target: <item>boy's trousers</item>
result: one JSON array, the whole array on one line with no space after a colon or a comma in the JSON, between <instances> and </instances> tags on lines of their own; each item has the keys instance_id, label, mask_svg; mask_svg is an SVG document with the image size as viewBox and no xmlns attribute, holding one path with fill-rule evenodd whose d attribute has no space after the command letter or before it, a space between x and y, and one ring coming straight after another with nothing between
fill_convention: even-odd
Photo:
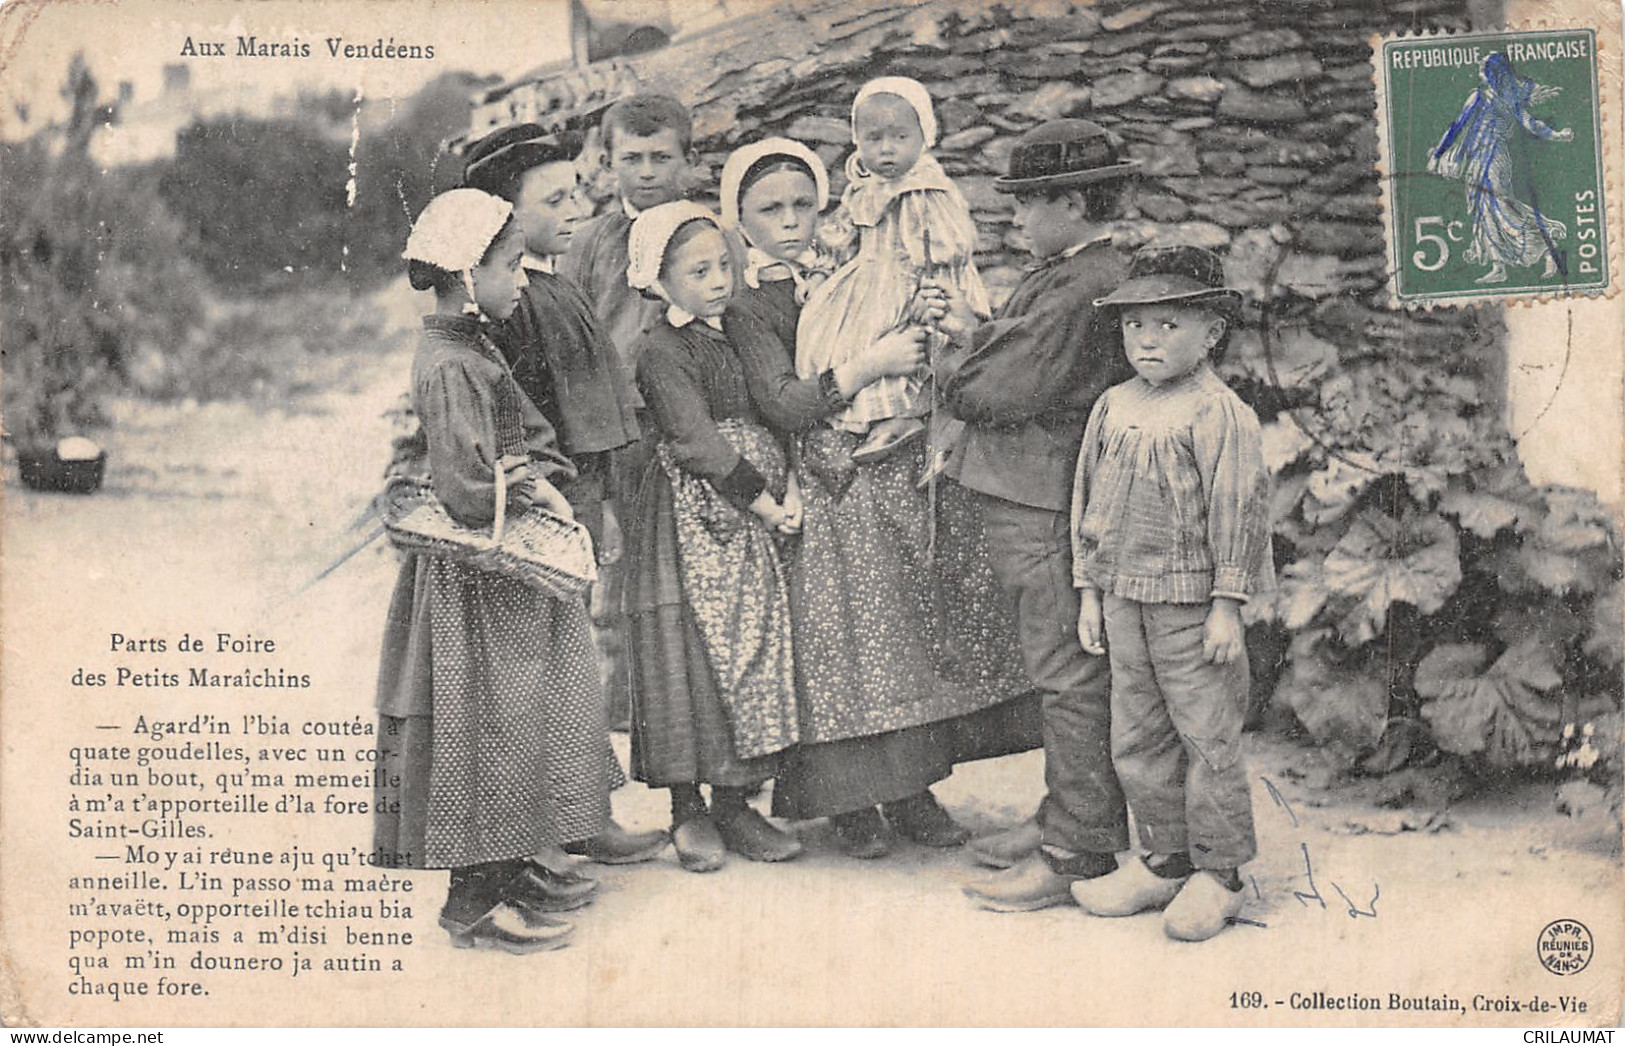
<instances>
[{"instance_id":1,"label":"boy's trousers","mask_svg":"<svg viewBox=\"0 0 1625 1046\"><path fill-rule=\"evenodd\" d=\"M1249 669L1245 653L1230 665L1211 665L1203 656L1204 627L1210 604L1143 604L1109 594L1102 596L1111 673L1112 756L1144 848L1163 855L1188 851L1194 867L1219 870L1237 868L1256 854L1248 779L1241 752L1241 734L1248 692Z\"/></svg>"},{"instance_id":2,"label":"boy's trousers","mask_svg":"<svg viewBox=\"0 0 1625 1046\"><path fill-rule=\"evenodd\" d=\"M1027 674L1041 696L1046 788L1038 818L1044 844L1073 852L1115 853L1128 848L1128 828L1124 798L1111 762L1110 670L1106 659L1085 653L1077 639L1079 596L1072 582L1068 514L978 493L993 571L1014 607L1014 621Z\"/></svg>"}]
</instances>

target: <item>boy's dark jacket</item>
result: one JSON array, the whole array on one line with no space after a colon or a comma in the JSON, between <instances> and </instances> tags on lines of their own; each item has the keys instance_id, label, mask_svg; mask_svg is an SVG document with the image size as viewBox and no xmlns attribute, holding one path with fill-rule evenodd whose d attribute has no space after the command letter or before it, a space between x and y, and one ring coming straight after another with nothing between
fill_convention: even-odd
<instances>
[{"instance_id":1,"label":"boy's dark jacket","mask_svg":"<svg viewBox=\"0 0 1625 1046\"><path fill-rule=\"evenodd\" d=\"M1103 390L1132 376L1114 314L1094 309L1092 302L1112 291L1126 278L1127 262L1104 238L1033 265L992 320L972 330L967 348L949 355L937 372L946 401L953 414L968 423L964 439L949 465L947 473L967 488L1025 505L1061 512L1069 510L1076 460L1090 409Z\"/></svg>"},{"instance_id":2,"label":"boy's dark jacket","mask_svg":"<svg viewBox=\"0 0 1625 1046\"><path fill-rule=\"evenodd\" d=\"M564 452L574 456L617 449L639 438L640 433L616 351L600 327L587 300L574 285L562 277L531 270L518 308L499 330L496 337L520 386L558 429Z\"/></svg>"}]
</instances>

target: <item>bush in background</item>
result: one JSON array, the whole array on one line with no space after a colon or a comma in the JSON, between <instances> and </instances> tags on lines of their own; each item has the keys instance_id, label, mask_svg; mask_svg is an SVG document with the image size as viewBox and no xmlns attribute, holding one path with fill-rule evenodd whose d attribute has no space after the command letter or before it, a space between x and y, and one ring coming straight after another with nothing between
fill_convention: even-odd
<instances>
[{"instance_id":1,"label":"bush in background","mask_svg":"<svg viewBox=\"0 0 1625 1046\"><path fill-rule=\"evenodd\" d=\"M62 133L0 145L0 184L8 188L5 206L0 209L0 314L3 318L4 418L6 436L18 445L35 446L61 435L99 425L103 397L125 379L125 364L142 346L157 351L184 338L202 319L201 276L185 250L185 232L143 180L118 171L103 172L88 158L87 149L96 118L96 85L87 68L76 60L63 89L74 111Z\"/></svg>"},{"instance_id":2,"label":"bush in background","mask_svg":"<svg viewBox=\"0 0 1625 1046\"><path fill-rule=\"evenodd\" d=\"M155 165L148 172L171 211L184 223L197 259L222 288L240 293L269 294L340 279L361 290L400 273L400 254L413 219L434 193L457 183L461 164L443 157L443 142L467 128L470 95L480 82L466 73L449 73L430 82L397 110L391 99L364 104L359 111L334 93L300 96L293 117L274 119L236 117L196 122L179 136L175 158Z\"/></svg>"},{"instance_id":3,"label":"bush in background","mask_svg":"<svg viewBox=\"0 0 1625 1046\"><path fill-rule=\"evenodd\" d=\"M258 292L337 275L344 261L347 164L347 145L308 120L260 120L235 118L195 123L179 135L174 158L155 171L158 195L186 228L192 254L221 288L230 292Z\"/></svg>"},{"instance_id":4,"label":"bush in background","mask_svg":"<svg viewBox=\"0 0 1625 1046\"><path fill-rule=\"evenodd\" d=\"M17 143L0 143L0 183L8 191L0 216L0 316L3 320L4 420L7 439L31 447L103 425L106 397L126 389L158 399L246 398L270 403L321 386L327 357L340 349L393 347L400 332L372 306L378 290L401 273L400 255L411 221L433 193L454 184L461 167L441 160L443 141L466 128L469 94L479 82L464 73L442 75L398 108L389 98L355 110L354 100L339 92L301 95L290 118L198 121L181 133L174 158L139 168L101 169L89 156L90 137L110 115L97 107L98 84L82 60L74 59L62 90L73 110L66 124ZM351 129L360 122L351 200Z\"/></svg>"}]
</instances>

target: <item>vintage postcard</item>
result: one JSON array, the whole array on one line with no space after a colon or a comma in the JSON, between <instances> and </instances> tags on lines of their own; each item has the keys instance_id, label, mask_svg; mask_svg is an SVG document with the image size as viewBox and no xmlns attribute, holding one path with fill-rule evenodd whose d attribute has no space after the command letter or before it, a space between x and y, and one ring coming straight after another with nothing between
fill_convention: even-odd
<instances>
[{"instance_id":1,"label":"vintage postcard","mask_svg":"<svg viewBox=\"0 0 1625 1046\"><path fill-rule=\"evenodd\" d=\"M1114 1025L1598 1029L1620 1024L1625 953L1621 844L1625 446L1620 7L1601 0L1139 0L482 0L476 3L11 0L0 7L0 276L4 496L0 522L0 1018L13 1027Z\"/></svg>"}]
</instances>

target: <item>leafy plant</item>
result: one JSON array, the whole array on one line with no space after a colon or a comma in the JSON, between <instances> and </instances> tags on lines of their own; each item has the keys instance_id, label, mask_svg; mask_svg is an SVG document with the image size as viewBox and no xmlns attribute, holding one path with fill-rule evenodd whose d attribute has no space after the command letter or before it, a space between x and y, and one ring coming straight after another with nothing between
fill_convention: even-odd
<instances>
[{"instance_id":1,"label":"leafy plant","mask_svg":"<svg viewBox=\"0 0 1625 1046\"><path fill-rule=\"evenodd\" d=\"M0 146L0 183L10 190L0 214L0 313L4 319L4 417L7 437L20 446L36 447L66 433L91 429L101 424L104 398L122 382L129 360L145 347L162 347L179 339L198 322L202 311L198 274L181 247L182 231L148 187L120 171L104 172L88 156L88 143L97 123L96 84L82 61L72 64L63 92L73 103L73 114L63 130Z\"/></svg>"},{"instance_id":2,"label":"leafy plant","mask_svg":"<svg viewBox=\"0 0 1625 1046\"><path fill-rule=\"evenodd\" d=\"M1474 313L1445 313L1422 321L1370 309L1346 299L1311 307L1289 300L1273 303L1255 332L1234 338L1225 377L1255 405L1264 424L1264 455L1277 483L1272 506L1279 581L1276 591L1247 608L1256 627L1290 632L1273 695L1327 751L1354 772L1387 773L1418 760L1454 759L1468 766L1559 773L1596 782L1612 777L1610 804L1617 812L1622 661L1621 542L1615 522L1590 492L1531 485L1486 388L1488 362L1501 343Z\"/></svg>"}]
</instances>

